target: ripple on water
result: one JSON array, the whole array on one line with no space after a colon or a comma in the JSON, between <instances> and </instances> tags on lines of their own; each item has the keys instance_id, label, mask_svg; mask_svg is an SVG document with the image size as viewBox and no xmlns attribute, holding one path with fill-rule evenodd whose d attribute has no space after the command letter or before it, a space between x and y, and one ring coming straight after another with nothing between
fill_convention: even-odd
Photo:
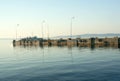
<instances>
[{"instance_id":1,"label":"ripple on water","mask_svg":"<svg viewBox=\"0 0 120 81\"><path fill-rule=\"evenodd\" d=\"M7 47L5 48L0 47L0 48L4 49L1 51L0 52L0 81L119 81L120 79L120 62L120 51L119 49L105 48L96 48L91 50L90 48L85 48L73 47L72 50L72 52L70 48L64 47L58 48L60 47L49 47L51 48L45 47L44 49L38 47L33 49L31 48L22 48L20 47L14 48L8 45L11 42L5 41L8 42L4 47ZM7 51L4 50L6 50L7 48Z\"/></svg>"}]
</instances>

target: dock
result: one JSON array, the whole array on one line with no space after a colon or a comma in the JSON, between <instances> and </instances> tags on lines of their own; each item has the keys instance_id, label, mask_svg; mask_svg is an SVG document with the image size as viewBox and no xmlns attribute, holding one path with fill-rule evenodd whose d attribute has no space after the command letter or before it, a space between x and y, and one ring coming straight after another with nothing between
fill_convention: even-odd
<instances>
[{"instance_id":1,"label":"dock","mask_svg":"<svg viewBox=\"0 0 120 81\"><path fill-rule=\"evenodd\" d=\"M99 37L93 38L82 38L70 39L72 38L65 39L59 38L61 39L46 39L34 37L28 37L30 38L25 38L18 40L13 40L13 46L85 46L83 47L88 46L111 46L120 47L120 38L119 37L107 38L108 37L104 38L97 38Z\"/></svg>"}]
</instances>

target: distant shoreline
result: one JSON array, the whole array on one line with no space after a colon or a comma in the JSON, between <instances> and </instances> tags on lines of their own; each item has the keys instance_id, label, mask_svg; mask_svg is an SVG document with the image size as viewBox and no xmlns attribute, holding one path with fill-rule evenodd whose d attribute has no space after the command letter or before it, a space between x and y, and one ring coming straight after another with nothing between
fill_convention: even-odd
<instances>
[{"instance_id":1,"label":"distant shoreline","mask_svg":"<svg viewBox=\"0 0 120 81\"><path fill-rule=\"evenodd\" d=\"M120 37L120 33L106 33L104 34L86 34L76 35L72 35L72 38L89 38L93 37L96 38L94 37L102 38L109 37L107 38L112 37ZM59 35L61 36L48 37L52 39L66 38L71 38L71 36L69 35ZM16 38L12 38L8 37L10 38L0 38L0 40L12 40L16 39ZM22 38L18 38L19 39L23 38L25 37L20 37ZM29 37L29 36L28 35L28 37ZM47 40L47 37L46 38Z\"/></svg>"}]
</instances>

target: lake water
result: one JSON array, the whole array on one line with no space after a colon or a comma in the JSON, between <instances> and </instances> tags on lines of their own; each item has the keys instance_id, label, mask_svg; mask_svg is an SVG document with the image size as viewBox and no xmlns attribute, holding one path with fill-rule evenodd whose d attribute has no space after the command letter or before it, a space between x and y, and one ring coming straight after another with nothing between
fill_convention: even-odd
<instances>
[{"instance_id":1,"label":"lake water","mask_svg":"<svg viewBox=\"0 0 120 81\"><path fill-rule=\"evenodd\" d=\"M118 48L105 47L101 48L96 48L92 49L88 47L71 47L73 48L67 47L43 47L45 48L37 47L13 47L12 44L12 40L0 40L0 81L120 81L120 49Z\"/></svg>"}]
</instances>

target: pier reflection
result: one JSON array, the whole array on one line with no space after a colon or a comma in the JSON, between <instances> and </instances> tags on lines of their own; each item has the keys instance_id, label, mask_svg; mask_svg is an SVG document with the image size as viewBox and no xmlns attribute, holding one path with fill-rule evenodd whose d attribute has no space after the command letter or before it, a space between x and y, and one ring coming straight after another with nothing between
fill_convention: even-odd
<instances>
[{"instance_id":1,"label":"pier reflection","mask_svg":"<svg viewBox=\"0 0 120 81\"><path fill-rule=\"evenodd\" d=\"M36 60L37 58L38 62L39 62L43 64L44 64L43 67L46 63L55 63L53 62L62 63L67 63L65 62L72 64L70 65L74 65L76 63L77 59L77 55L81 55L81 57L84 56L80 53L84 53L84 54L88 51L92 53L96 52L96 50L102 51L101 50L101 49L105 50L106 49L118 49L118 47L117 46L113 46L107 45L108 46L97 45L89 46L91 45L85 46L34 46L36 45L32 46L27 46L29 45L25 46L26 45L22 46L15 46L13 47L15 52L15 53L13 54L18 55L17 57L18 59L18 56L21 58L21 56L28 58L30 57L31 58L27 60L32 60L32 59ZM62 60L63 59L65 60Z\"/></svg>"},{"instance_id":2,"label":"pier reflection","mask_svg":"<svg viewBox=\"0 0 120 81\"><path fill-rule=\"evenodd\" d=\"M15 45L13 44L14 49L15 48L17 47L24 48L39 48L44 49L44 47L49 47L47 48L56 47L62 47L60 48L65 47L66 47L70 50L72 51L72 48L75 47L85 47L90 48L94 50L96 48L100 48L104 47L108 48L106 47L110 48L108 47L115 48L120 48L120 45L86 45L72 46L71 45L65 46L61 45L55 46L51 46L37 45Z\"/></svg>"},{"instance_id":3,"label":"pier reflection","mask_svg":"<svg viewBox=\"0 0 120 81\"><path fill-rule=\"evenodd\" d=\"M73 47L72 46L68 46L69 52L68 54L70 54L71 62L73 63L74 62L73 51Z\"/></svg>"},{"instance_id":4,"label":"pier reflection","mask_svg":"<svg viewBox=\"0 0 120 81\"><path fill-rule=\"evenodd\" d=\"M110 73L114 75L111 75L115 77L117 76L112 73L116 72L118 74L120 62L120 48L119 50L117 46L113 46L107 45L109 46L97 45L93 46L93 47L89 45L83 46L41 46L32 45L28 46L29 45L20 46L22 45L11 46L11 40L7 41L3 41L3 43L1 39L1 48L0 55L1 59L1 73L4 73L1 75L4 75L3 78L5 77L15 78L15 77L19 78L19 73L21 74L20 78L27 80L27 78L29 78L33 77L34 79L38 77L39 76L45 78L49 78L46 80L50 80L49 79L52 81L51 77L56 78L56 77L61 79L59 80L62 81L62 79L61 78L70 77L74 78L77 81L79 77L81 80L82 75L85 74L84 80L89 76L90 76L89 79L91 79L91 72L97 77L105 76L105 78L108 74L106 76L106 73ZM26 78L26 75L30 76ZM97 74L100 74L100 76L99 75L97 76ZM88 73L87 76L86 75L86 73ZM46 77L42 76L45 75ZM99 73L102 72L101 74ZM12 76L15 75L17 76ZM94 79L97 80L99 79Z\"/></svg>"}]
</instances>

